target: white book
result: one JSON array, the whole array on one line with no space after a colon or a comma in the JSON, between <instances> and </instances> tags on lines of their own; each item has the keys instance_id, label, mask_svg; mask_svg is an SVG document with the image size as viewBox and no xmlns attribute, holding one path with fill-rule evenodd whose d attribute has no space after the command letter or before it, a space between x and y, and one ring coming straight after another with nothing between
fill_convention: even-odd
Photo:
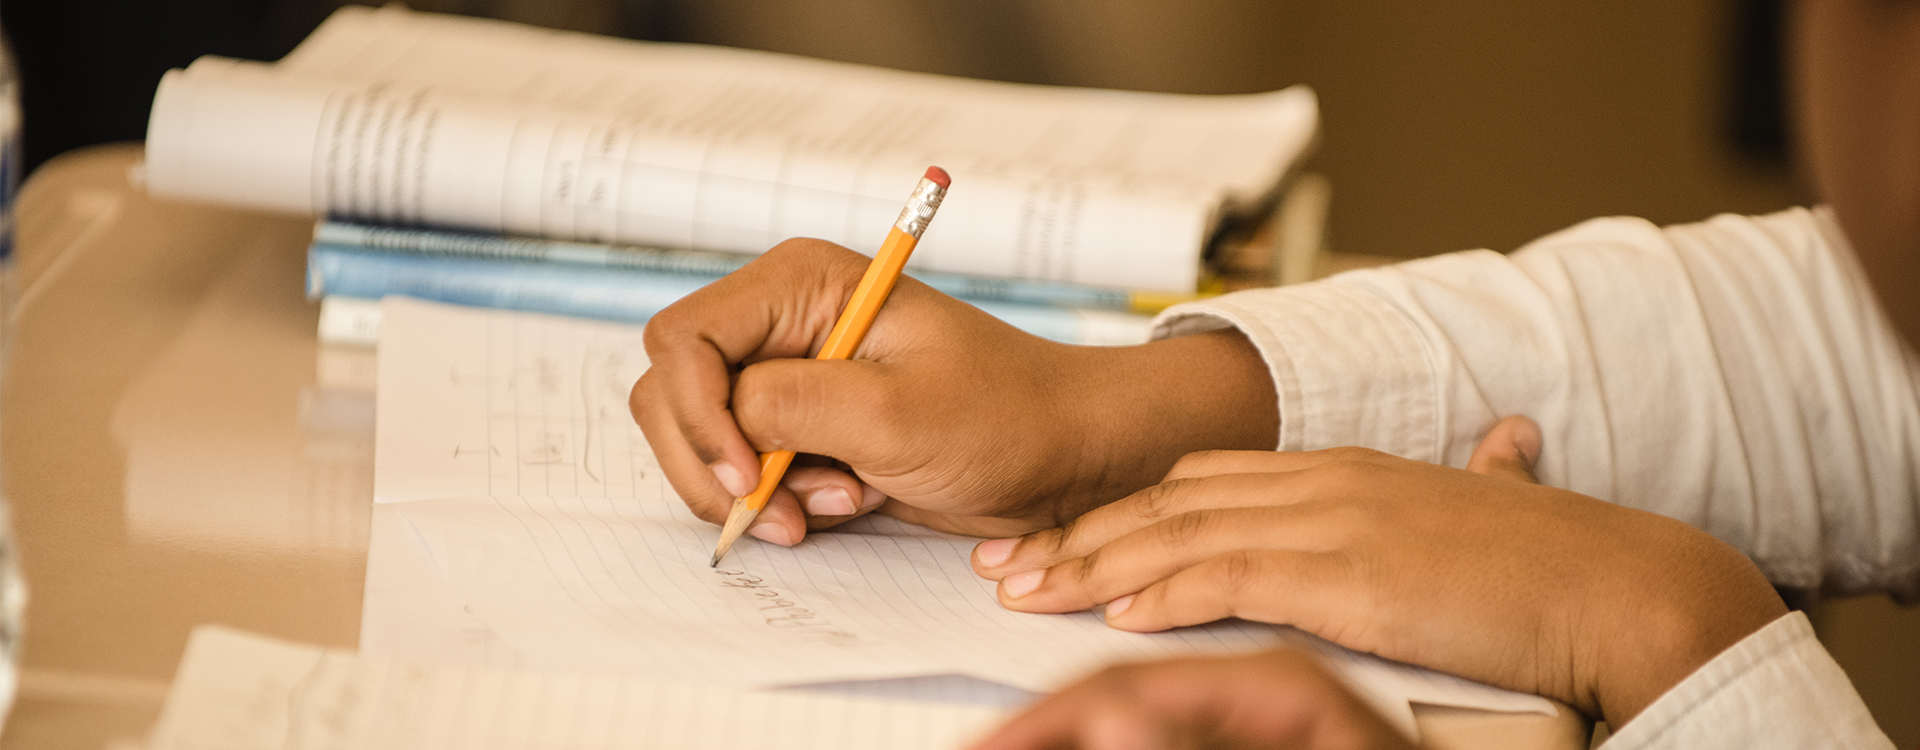
<instances>
[{"instance_id":1,"label":"white book","mask_svg":"<svg viewBox=\"0 0 1920 750\"><path fill-rule=\"evenodd\" d=\"M434 224L565 239L756 253L793 236L818 237L872 253L922 170L935 163L953 173L956 186L916 253L917 269L1172 291L1193 291L1204 247L1224 220L1264 210L1317 134L1317 103L1306 87L1236 96L1188 96L1009 84L904 72L738 49L618 40L470 18L348 6L336 13L285 59L271 64L208 57L166 75L156 95L148 137L148 185L155 194L372 221Z\"/></svg>"}]
</instances>

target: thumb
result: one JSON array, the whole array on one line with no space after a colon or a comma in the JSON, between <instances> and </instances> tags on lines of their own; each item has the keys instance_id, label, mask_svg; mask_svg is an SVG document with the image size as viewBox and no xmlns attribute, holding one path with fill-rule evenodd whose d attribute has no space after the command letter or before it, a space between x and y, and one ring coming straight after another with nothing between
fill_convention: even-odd
<instances>
[{"instance_id":1,"label":"thumb","mask_svg":"<svg viewBox=\"0 0 1920 750\"><path fill-rule=\"evenodd\" d=\"M1540 483L1533 470L1542 448L1543 438L1539 425L1525 416L1510 416L1498 422L1476 448L1467 465L1467 470L1486 475L1512 479L1534 484Z\"/></svg>"},{"instance_id":2,"label":"thumb","mask_svg":"<svg viewBox=\"0 0 1920 750\"><path fill-rule=\"evenodd\" d=\"M835 458L859 470L889 469L904 450L900 426L912 407L896 380L880 364L863 360L774 359L756 363L742 370L733 392L731 408L742 432L759 452L781 449Z\"/></svg>"}]
</instances>

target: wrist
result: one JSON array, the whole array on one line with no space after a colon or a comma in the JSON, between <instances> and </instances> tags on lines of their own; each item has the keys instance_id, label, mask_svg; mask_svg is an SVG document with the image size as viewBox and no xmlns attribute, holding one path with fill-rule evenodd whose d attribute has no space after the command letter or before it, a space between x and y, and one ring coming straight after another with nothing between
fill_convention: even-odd
<instances>
[{"instance_id":1,"label":"wrist","mask_svg":"<svg viewBox=\"0 0 1920 750\"><path fill-rule=\"evenodd\" d=\"M1602 601L1629 602L1607 618L1610 630L1600 641L1603 650L1590 662L1600 666L1591 682L1593 703L1603 717L1618 730L1656 700L1725 651L1786 613L1787 609L1759 569L1741 553L1710 535L1674 520L1661 518L1670 531L1642 541L1658 547L1661 537L1679 537L1682 543L1673 555L1635 555L1619 568L1624 574L1610 585L1622 587L1617 596L1601 597Z\"/></svg>"},{"instance_id":2,"label":"wrist","mask_svg":"<svg viewBox=\"0 0 1920 750\"><path fill-rule=\"evenodd\" d=\"M1277 442L1279 419L1274 387L1266 365L1256 348L1237 330L1225 329L1127 347L1070 347L1061 397L1068 404L1071 426L1067 432L1077 466L1064 508L1071 517L1159 482L1183 455L1202 450L1271 450Z\"/></svg>"}]
</instances>

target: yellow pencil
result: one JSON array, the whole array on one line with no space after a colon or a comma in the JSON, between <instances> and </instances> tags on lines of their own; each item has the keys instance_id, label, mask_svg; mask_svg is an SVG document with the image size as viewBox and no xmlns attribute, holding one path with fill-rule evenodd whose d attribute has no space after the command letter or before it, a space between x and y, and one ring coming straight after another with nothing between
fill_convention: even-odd
<instances>
[{"instance_id":1,"label":"yellow pencil","mask_svg":"<svg viewBox=\"0 0 1920 750\"><path fill-rule=\"evenodd\" d=\"M942 169L935 166L927 169L842 312L816 359L822 360L851 358L895 284L923 232L940 205L950 184L950 176ZM751 493L734 500L710 565L714 567L752 523L770 499L796 455L793 451L776 451L760 455L762 467L759 483Z\"/></svg>"}]
</instances>

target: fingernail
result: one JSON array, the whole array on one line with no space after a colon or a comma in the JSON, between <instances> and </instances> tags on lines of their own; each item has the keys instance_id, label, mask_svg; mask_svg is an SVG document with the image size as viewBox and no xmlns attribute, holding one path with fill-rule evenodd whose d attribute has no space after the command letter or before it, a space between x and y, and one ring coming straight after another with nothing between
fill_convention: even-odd
<instances>
[{"instance_id":1,"label":"fingernail","mask_svg":"<svg viewBox=\"0 0 1920 750\"><path fill-rule=\"evenodd\" d=\"M1544 442L1544 438L1538 424L1532 420L1528 419L1522 421L1516 428L1513 433L1514 446L1516 450L1529 465L1536 463L1539 457Z\"/></svg>"},{"instance_id":2,"label":"fingernail","mask_svg":"<svg viewBox=\"0 0 1920 750\"><path fill-rule=\"evenodd\" d=\"M748 533L755 537L768 542L785 547L791 547L795 542L790 532L782 525L772 522L765 522L750 527Z\"/></svg>"},{"instance_id":3,"label":"fingernail","mask_svg":"<svg viewBox=\"0 0 1920 750\"><path fill-rule=\"evenodd\" d=\"M1002 580L1001 587L1008 597L1017 599L1026 595L1038 588L1045 574L1045 569L1022 572L1012 575Z\"/></svg>"},{"instance_id":4,"label":"fingernail","mask_svg":"<svg viewBox=\"0 0 1920 750\"><path fill-rule=\"evenodd\" d=\"M856 513L857 509L848 493L842 488L828 488L815 493L806 499L805 506L808 513L815 516L847 516Z\"/></svg>"},{"instance_id":5,"label":"fingernail","mask_svg":"<svg viewBox=\"0 0 1920 750\"><path fill-rule=\"evenodd\" d=\"M885 502L886 497L885 493L875 487L863 483L862 487L861 510L867 510L878 507Z\"/></svg>"},{"instance_id":6,"label":"fingernail","mask_svg":"<svg viewBox=\"0 0 1920 750\"><path fill-rule=\"evenodd\" d=\"M998 567L1007 561L1020 538L1004 538L985 541L976 546L975 557L983 565L987 567Z\"/></svg>"},{"instance_id":7,"label":"fingernail","mask_svg":"<svg viewBox=\"0 0 1920 750\"><path fill-rule=\"evenodd\" d=\"M752 492L754 487L743 474L727 462L722 461L710 465L710 469L719 483L735 498L746 496Z\"/></svg>"},{"instance_id":8,"label":"fingernail","mask_svg":"<svg viewBox=\"0 0 1920 750\"><path fill-rule=\"evenodd\" d=\"M1136 595L1131 594L1115 599L1107 604L1105 612L1105 618L1110 620L1124 613L1131 605L1134 601Z\"/></svg>"}]
</instances>

